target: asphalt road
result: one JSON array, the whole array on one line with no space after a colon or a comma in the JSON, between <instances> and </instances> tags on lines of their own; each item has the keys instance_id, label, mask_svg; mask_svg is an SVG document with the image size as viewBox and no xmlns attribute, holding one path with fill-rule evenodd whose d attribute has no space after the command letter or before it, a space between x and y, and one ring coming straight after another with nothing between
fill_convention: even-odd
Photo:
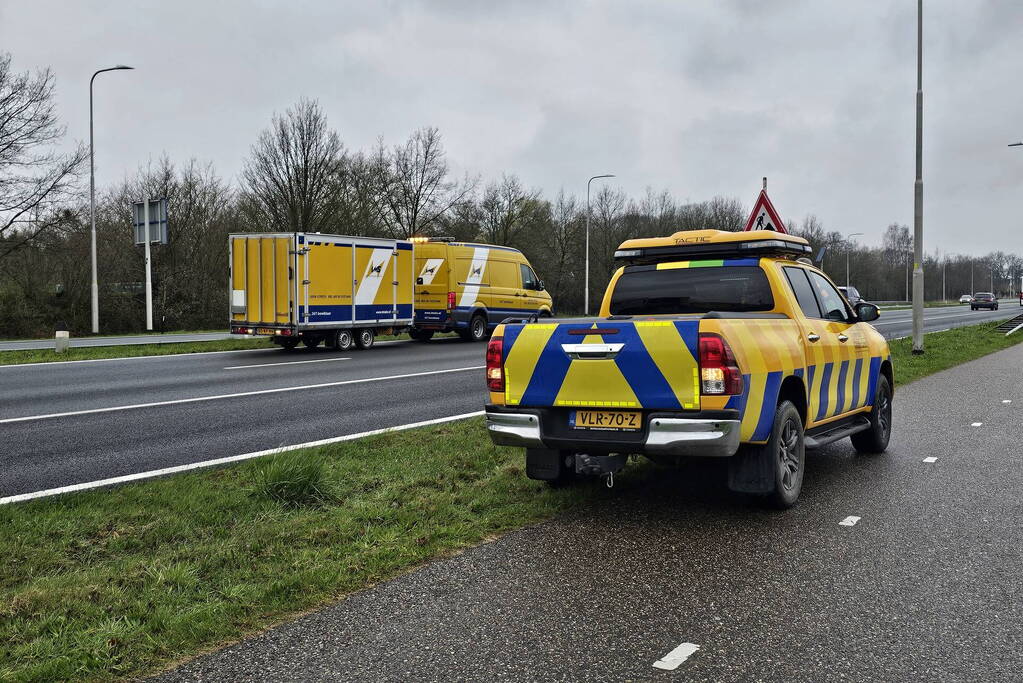
<instances>
[{"instance_id":1,"label":"asphalt road","mask_svg":"<svg viewBox=\"0 0 1023 683\"><path fill-rule=\"evenodd\" d=\"M0 367L0 431L3 435L0 463L0 497L20 494L316 440L481 410L484 400L484 345L440 338L425 345L413 342L380 343L370 351L332 352L323 350L287 352L277 349Z\"/></svg>"},{"instance_id":2,"label":"asphalt road","mask_svg":"<svg viewBox=\"0 0 1023 683\"><path fill-rule=\"evenodd\" d=\"M210 341L237 338L237 335L220 332L211 332L207 333L187 333L153 334L110 337L71 337L69 346L76 347L93 347L144 344L156 344ZM53 349L55 343L53 339L0 341L0 351Z\"/></svg>"},{"instance_id":3,"label":"asphalt road","mask_svg":"<svg viewBox=\"0 0 1023 683\"><path fill-rule=\"evenodd\" d=\"M70 341L71 347L86 347L193 342L229 339L238 337L229 333L209 332L207 333L177 333L98 337L73 337ZM1006 317L1016 309L1020 309L1017 299L1004 299L1000 301L1003 311L996 312L982 311L970 312L969 307L964 305L925 309L925 319L934 321L935 325L926 327L928 332L943 328L938 320L955 320L956 322L945 324L946 328L955 324L967 324L971 321ZM879 329L887 333L886 327L890 326L899 332L893 336L902 336L902 331L907 321L911 321L911 310L901 310L883 311ZM0 341L0 351L50 349L54 347L54 340L50 339Z\"/></svg>"},{"instance_id":4,"label":"asphalt road","mask_svg":"<svg viewBox=\"0 0 1023 683\"><path fill-rule=\"evenodd\" d=\"M1017 299L1002 299L998 311L983 309L971 311L968 305L924 308L924 332L932 332L992 320L1006 319L1023 313L1023 309ZM912 309L882 310L881 317L873 324L880 332L890 339L912 335Z\"/></svg>"},{"instance_id":5,"label":"asphalt road","mask_svg":"<svg viewBox=\"0 0 1023 683\"><path fill-rule=\"evenodd\" d=\"M143 472L481 410L486 397L482 377L484 345L467 344L456 339L437 339L425 345L407 341L379 343L373 350L341 353L323 350L286 352L276 349L0 367L0 425L4 446L0 454L0 498ZM925 330L931 331L1020 313L1019 306L1005 306L995 313L959 307L925 309ZM885 311L875 325L890 338L911 334L911 310Z\"/></svg>"},{"instance_id":6,"label":"asphalt road","mask_svg":"<svg viewBox=\"0 0 1023 683\"><path fill-rule=\"evenodd\" d=\"M914 383L896 393L893 440L885 456L857 456L846 440L809 456L802 498L792 511L767 511L724 490L722 470L711 463L680 470L641 467L622 475L601 501L555 520L513 533L355 595L332 606L218 652L203 656L162 677L168 681L445 681L449 680L724 681L1019 681L1023 670L1023 525L1023 466L1019 446L1023 385L1023 347L1019 346ZM685 642L700 648L672 672L652 664ZM861 519L852 527L839 524L850 515Z\"/></svg>"}]
</instances>

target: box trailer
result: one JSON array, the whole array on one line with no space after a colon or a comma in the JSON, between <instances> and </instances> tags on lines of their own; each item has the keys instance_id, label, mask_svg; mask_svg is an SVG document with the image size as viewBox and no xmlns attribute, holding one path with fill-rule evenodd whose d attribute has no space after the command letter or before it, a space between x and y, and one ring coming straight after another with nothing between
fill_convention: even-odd
<instances>
[{"instance_id":1,"label":"box trailer","mask_svg":"<svg viewBox=\"0 0 1023 683\"><path fill-rule=\"evenodd\" d=\"M232 333L272 337L275 342L289 349L301 343L311 348L322 342L342 350L372 347L375 335L404 332L413 321L414 296L413 245L408 241L299 232L236 234L229 235L230 327Z\"/></svg>"}]
</instances>

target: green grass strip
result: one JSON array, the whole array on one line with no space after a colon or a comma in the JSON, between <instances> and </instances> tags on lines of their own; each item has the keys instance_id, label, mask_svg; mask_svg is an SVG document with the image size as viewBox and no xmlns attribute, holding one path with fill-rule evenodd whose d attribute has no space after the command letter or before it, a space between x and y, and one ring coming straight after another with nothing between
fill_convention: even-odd
<instances>
[{"instance_id":1,"label":"green grass strip","mask_svg":"<svg viewBox=\"0 0 1023 683\"><path fill-rule=\"evenodd\" d=\"M522 450L492 446L480 418L298 451L218 469L200 470L167 478L0 507L0 680L106 680L137 676L219 644L226 643L506 531L528 525L605 494L600 484L558 491L524 478ZM912 356L909 339L891 343L898 385L1023 341L1023 333L1006 338L986 324L925 335L926 356ZM651 476L649 466L631 466L621 479L622 495L641 495Z\"/></svg>"}]
</instances>

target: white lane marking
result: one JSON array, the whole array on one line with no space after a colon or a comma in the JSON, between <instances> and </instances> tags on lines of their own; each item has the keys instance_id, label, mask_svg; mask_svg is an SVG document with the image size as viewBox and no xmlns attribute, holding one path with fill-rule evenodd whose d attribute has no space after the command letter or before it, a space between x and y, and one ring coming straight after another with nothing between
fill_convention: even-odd
<instances>
[{"instance_id":1,"label":"white lane marking","mask_svg":"<svg viewBox=\"0 0 1023 683\"><path fill-rule=\"evenodd\" d=\"M1008 400L1002 400L1002 403L1005 404L1009 404L1013 401L1006 399Z\"/></svg>"},{"instance_id":2,"label":"white lane marking","mask_svg":"<svg viewBox=\"0 0 1023 683\"><path fill-rule=\"evenodd\" d=\"M350 357L342 357L338 358L333 358L309 360L297 361L287 361L274 363L254 364L224 367L225 370L229 370L266 367L288 365L315 363L329 362L350 360Z\"/></svg>"},{"instance_id":3,"label":"white lane marking","mask_svg":"<svg viewBox=\"0 0 1023 683\"><path fill-rule=\"evenodd\" d=\"M269 449L155 470L77 484L0 498L0 505L20 502L35 499L161 476L197 469L232 463L309 447L314 447L349 441L390 432L402 431L419 427L461 420L483 415L484 410L469 413L428 420L303 443Z\"/></svg>"},{"instance_id":4,"label":"white lane marking","mask_svg":"<svg viewBox=\"0 0 1023 683\"><path fill-rule=\"evenodd\" d=\"M170 359L198 355L229 354L233 353L274 352L274 348L255 348L224 351L194 352L175 354L167 354L119 357L96 359L87 359L71 361L50 361L34 363L0 365L0 370L11 368L45 368L54 366L81 363L88 363L118 361L131 361L161 359ZM373 346L379 346L395 344L409 344L412 340L407 339L395 339L397 340L376 341Z\"/></svg>"},{"instance_id":5,"label":"white lane marking","mask_svg":"<svg viewBox=\"0 0 1023 683\"><path fill-rule=\"evenodd\" d=\"M446 373L485 369L485 365L439 370L332 382L252 391L154 402L66 412L0 419L0 424L4 424L82 415L120 411L153 407L261 395L330 387L441 374Z\"/></svg>"},{"instance_id":6,"label":"white lane marking","mask_svg":"<svg viewBox=\"0 0 1023 683\"><path fill-rule=\"evenodd\" d=\"M700 649L700 646L692 643L684 642L677 647L653 663L653 667L664 670L674 670L683 663L693 654Z\"/></svg>"},{"instance_id":7,"label":"white lane marking","mask_svg":"<svg viewBox=\"0 0 1023 683\"><path fill-rule=\"evenodd\" d=\"M839 522L840 525L847 526L854 526L862 518L858 516L847 516L846 518Z\"/></svg>"},{"instance_id":8,"label":"white lane marking","mask_svg":"<svg viewBox=\"0 0 1023 683\"><path fill-rule=\"evenodd\" d=\"M982 426L983 423L981 422L975 422L970 424L973 427L978 427Z\"/></svg>"},{"instance_id":9,"label":"white lane marking","mask_svg":"<svg viewBox=\"0 0 1023 683\"><path fill-rule=\"evenodd\" d=\"M923 460L924 463L933 463L937 461L937 457L925 457Z\"/></svg>"}]
</instances>

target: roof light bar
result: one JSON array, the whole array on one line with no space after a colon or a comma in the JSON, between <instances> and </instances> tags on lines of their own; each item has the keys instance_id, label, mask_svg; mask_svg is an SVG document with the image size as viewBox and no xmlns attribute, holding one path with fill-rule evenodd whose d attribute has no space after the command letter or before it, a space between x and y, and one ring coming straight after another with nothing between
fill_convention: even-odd
<instances>
[{"instance_id":1,"label":"roof light bar","mask_svg":"<svg viewBox=\"0 0 1023 683\"><path fill-rule=\"evenodd\" d=\"M796 255L801 256L812 253L810 245L784 240L757 240L746 242L711 243L682 245L668 245L615 250L614 259L637 263L654 263L680 257L684 258L712 256L724 257L731 256L747 256L752 254L765 255Z\"/></svg>"}]
</instances>

